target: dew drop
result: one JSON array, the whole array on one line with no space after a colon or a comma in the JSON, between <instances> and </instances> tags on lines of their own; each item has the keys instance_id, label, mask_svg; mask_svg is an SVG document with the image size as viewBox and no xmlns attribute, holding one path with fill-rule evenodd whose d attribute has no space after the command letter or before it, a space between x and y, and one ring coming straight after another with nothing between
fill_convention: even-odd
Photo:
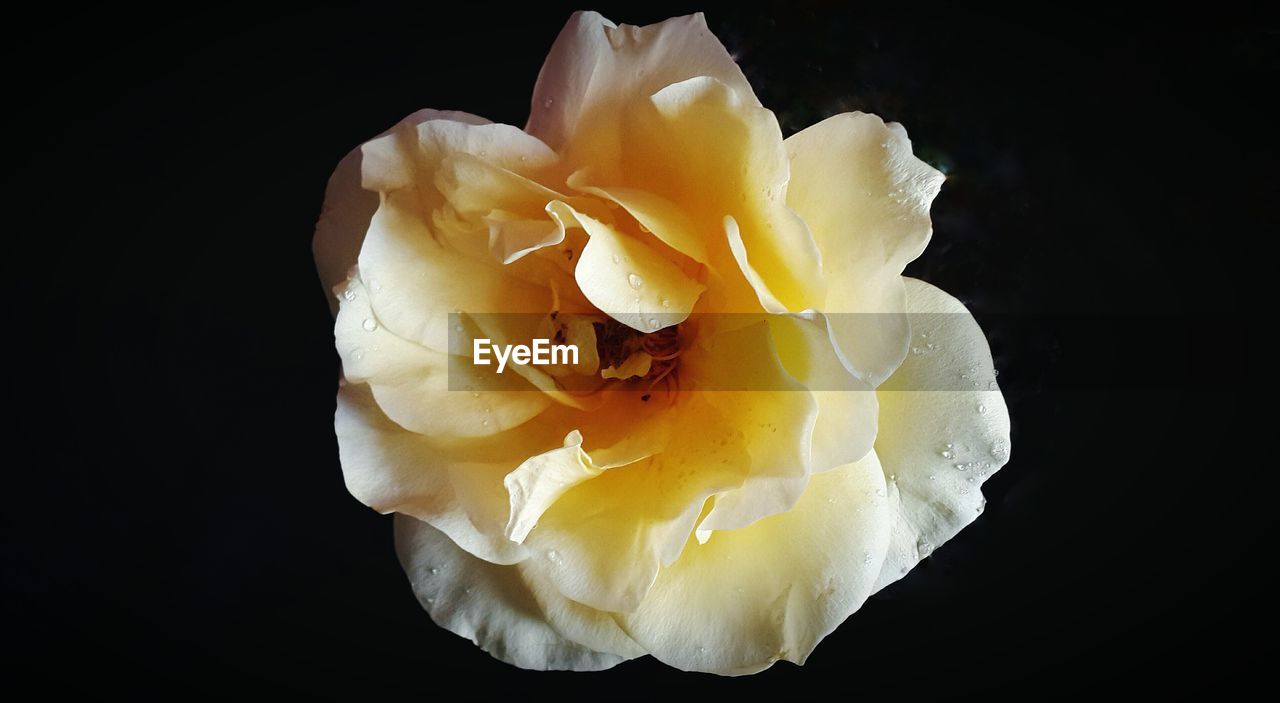
<instances>
[{"instance_id":1,"label":"dew drop","mask_svg":"<svg viewBox=\"0 0 1280 703\"><path fill-rule=\"evenodd\" d=\"M954 445L952 443L948 443L945 445L947 449L952 449Z\"/></svg>"},{"instance_id":2,"label":"dew drop","mask_svg":"<svg viewBox=\"0 0 1280 703\"><path fill-rule=\"evenodd\" d=\"M888 478L891 481L896 481L896 474L890 474Z\"/></svg>"},{"instance_id":3,"label":"dew drop","mask_svg":"<svg viewBox=\"0 0 1280 703\"><path fill-rule=\"evenodd\" d=\"M910 352L914 355L919 355L922 353L922 349L919 347L912 347Z\"/></svg>"},{"instance_id":4,"label":"dew drop","mask_svg":"<svg viewBox=\"0 0 1280 703\"><path fill-rule=\"evenodd\" d=\"M548 98L543 101L543 105L544 109L548 109L552 107L553 103L554 102L552 98Z\"/></svg>"},{"instance_id":5,"label":"dew drop","mask_svg":"<svg viewBox=\"0 0 1280 703\"><path fill-rule=\"evenodd\" d=\"M663 299L661 302L662 307L665 308L669 308L670 306L670 301L667 299Z\"/></svg>"},{"instance_id":6,"label":"dew drop","mask_svg":"<svg viewBox=\"0 0 1280 703\"><path fill-rule=\"evenodd\" d=\"M431 567L429 570L432 575L438 574L439 570L437 567Z\"/></svg>"},{"instance_id":7,"label":"dew drop","mask_svg":"<svg viewBox=\"0 0 1280 703\"><path fill-rule=\"evenodd\" d=\"M434 604L436 598L432 597L427 597L426 600L429 605Z\"/></svg>"},{"instance_id":8,"label":"dew drop","mask_svg":"<svg viewBox=\"0 0 1280 703\"><path fill-rule=\"evenodd\" d=\"M654 318L650 318L648 321L649 328L652 330L656 330L659 328L660 324L658 320Z\"/></svg>"},{"instance_id":9,"label":"dew drop","mask_svg":"<svg viewBox=\"0 0 1280 703\"><path fill-rule=\"evenodd\" d=\"M927 541L922 539L917 542L917 550L922 557L927 556L932 552L933 546Z\"/></svg>"},{"instance_id":10,"label":"dew drop","mask_svg":"<svg viewBox=\"0 0 1280 703\"><path fill-rule=\"evenodd\" d=\"M353 357L357 362L363 359L365 353L363 349L358 348L353 351Z\"/></svg>"},{"instance_id":11,"label":"dew drop","mask_svg":"<svg viewBox=\"0 0 1280 703\"><path fill-rule=\"evenodd\" d=\"M996 381L993 380L988 383L988 390L998 390L998 385Z\"/></svg>"},{"instance_id":12,"label":"dew drop","mask_svg":"<svg viewBox=\"0 0 1280 703\"><path fill-rule=\"evenodd\" d=\"M985 415L987 412L987 408L984 404L980 404L976 407L979 414Z\"/></svg>"},{"instance_id":13,"label":"dew drop","mask_svg":"<svg viewBox=\"0 0 1280 703\"><path fill-rule=\"evenodd\" d=\"M884 488L880 488L875 491L876 496L882 498L886 497L887 493Z\"/></svg>"},{"instance_id":14,"label":"dew drop","mask_svg":"<svg viewBox=\"0 0 1280 703\"><path fill-rule=\"evenodd\" d=\"M863 563L866 564L870 564L872 561L872 555L868 552L864 552Z\"/></svg>"},{"instance_id":15,"label":"dew drop","mask_svg":"<svg viewBox=\"0 0 1280 703\"><path fill-rule=\"evenodd\" d=\"M643 284L643 279L635 273L629 273L628 276L628 281L631 287L636 289L640 288Z\"/></svg>"},{"instance_id":16,"label":"dew drop","mask_svg":"<svg viewBox=\"0 0 1280 703\"><path fill-rule=\"evenodd\" d=\"M481 393L473 391L472 393L472 397L475 398L479 398Z\"/></svg>"},{"instance_id":17,"label":"dew drop","mask_svg":"<svg viewBox=\"0 0 1280 703\"><path fill-rule=\"evenodd\" d=\"M957 470L962 471L966 471L968 467L965 464L961 463L956 463L954 466Z\"/></svg>"},{"instance_id":18,"label":"dew drop","mask_svg":"<svg viewBox=\"0 0 1280 703\"><path fill-rule=\"evenodd\" d=\"M364 320L362 324L362 328L367 332L371 332L375 331L378 327L378 323L373 319L369 318Z\"/></svg>"},{"instance_id":19,"label":"dew drop","mask_svg":"<svg viewBox=\"0 0 1280 703\"><path fill-rule=\"evenodd\" d=\"M611 258L612 258L613 263L617 264L620 263L620 258L618 255L614 254Z\"/></svg>"},{"instance_id":20,"label":"dew drop","mask_svg":"<svg viewBox=\"0 0 1280 703\"><path fill-rule=\"evenodd\" d=\"M949 450L944 450L941 452L941 456L946 459L952 459L955 455Z\"/></svg>"},{"instance_id":21,"label":"dew drop","mask_svg":"<svg viewBox=\"0 0 1280 703\"><path fill-rule=\"evenodd\" d=\"M349 302L354 301L356 297L356 293L351 289L347 289L343 294L343 299Z\"/></svg>"},{"instance_id":22,"label":"dew drop","mask_svg":"<svg viewBox=\"0 0 1280 703\"><path fill-rule=\"evenodd\" d=\"M482 419L482 423L481 421L482 426L487 426L489 425L489 421L486 417L486 419Z\"/></svg>"},{"instance_id":23,"label":"dew drop","mask_svg":"<svg viewBox=\"0 0 1280 703\"><path fill-rule=\"evenodd\" d=\"M642 232L647 233L651 233L651 230L646 226L642 223L639 223L639 227Z\"/></svg>"},{"instance_id":24,"label":"dew drop","mask_svg":"<svg viewBox=\"0 0 1280 703\"><path fill-rule=\"evenodd\" d=\"M526 162L528 158L528 157L523 155L519 157L521 162Z\"/></svg>"},{"instance_id":25,"label":"dew drop","mask_svg":"<svg viewBox=\"0 0 1280 703\"><path fill-rule=\"evenodd\" d=\"M975 478L972 476L971 476L967 478L967 482L970 483L975 483Z\"/></svg>"},{"instance_id":26,"label":"dew drop","mask_svg":"<svg viewBox=\"0 0 1280 703\"><path fill-rule=\"evenodd\" d=\"M929 475L929 477L928 477L930 481L936 481L936 476L934 475Z\"/></svg>"}]
</instances>

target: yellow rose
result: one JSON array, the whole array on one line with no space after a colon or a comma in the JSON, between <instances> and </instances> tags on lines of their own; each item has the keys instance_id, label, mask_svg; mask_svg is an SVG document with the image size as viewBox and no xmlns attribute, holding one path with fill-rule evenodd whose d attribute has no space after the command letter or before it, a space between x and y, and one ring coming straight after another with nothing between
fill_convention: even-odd
<instances>
[{"instance_id":1,"label":"yellow rose","mask_svg":"<svg viewBox=\"0 0 1280 703\"><path fill-rule=\"evenodd\" d=\"M336 425L346 486L363 504L396 516L396 550L420 600L435 621L506 662L533 669L602 669L646 653L681 669L730 674L758 672L781 658L801 664L819 642L876 591L894 581L982 512L981 482L1009 458L1009 421L984 336L962 304L932 286L900 275L931 238L929 207L944 177L914 156L903 128L863 113L839 114L784 140L773 114L762 107L731 57L696 14L645 27L617 26L595 13L578 13L560 34L539 76L524 130L458 112L418 111L345 158L331 178L314 243L321 279L337 293L336 345L343 362ZM470 343L479 336L512 343L551 333L584 351L575 365L510 367L499 390L494 366L470 366Z\"/></svg>"}]
</instances>

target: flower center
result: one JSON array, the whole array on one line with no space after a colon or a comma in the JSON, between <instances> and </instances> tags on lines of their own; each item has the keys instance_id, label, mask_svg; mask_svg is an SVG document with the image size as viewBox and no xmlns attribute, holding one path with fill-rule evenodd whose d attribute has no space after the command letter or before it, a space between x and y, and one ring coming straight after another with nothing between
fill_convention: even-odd
<instances>
[{"instance_id":1,"label":"flower center","mask_svg":"<svg viewBox=\"0 0 1280 703\"><path fill-rule=\"evenodd\" d=\"M680 348L679 324L650 333L639 332L611 318L607 318L602 322L594 322L597 344L597 351L602 369L616 370L635 368L635 361L647 357L648 363L647 371L640 373L606 375L606 377L623 378L630 383L643 383L645 392L641 399L647 401L653 388L665 380L667 390L671 390L675 386Z\"/></svg>"}]
</instances>

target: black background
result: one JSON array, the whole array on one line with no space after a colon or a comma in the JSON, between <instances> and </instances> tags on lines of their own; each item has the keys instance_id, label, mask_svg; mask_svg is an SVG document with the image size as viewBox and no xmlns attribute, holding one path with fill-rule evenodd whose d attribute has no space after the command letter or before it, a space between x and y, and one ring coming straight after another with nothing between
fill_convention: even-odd
<instances>
[{"instance_id":1,"label":"black background","mask_svg":"<svg viewBox=\"0 0 1280 703\"><path fill-rule=\"evenodd\" d=\"M1277 196L1273 122L1265 103L1277 84L1276 24L1251 15L1175 16L1035 9L992 18L913 11L902 16L798 0L731 7L608 3L597 7L617 22L646 23L701 8L788 134L837 111L865 110L905 123L920 155L951 174L934 207L934 242L908 270L967 302L989 333L1013 418L1012 461L986 485L987 513L902 581L874 597L820 646L803 669L782 662L760 676L732 680L673 671L646 657L601 674L527 673L500 663L432 623L416 603L392 551L391 521L361 506L344 491L331 424L337 371L329 313L310 258L311 233L329 171L348 150L419 107L459 109L522 126L539 64L572 7L430 6L76 13L58 8L7 30L7 190L9 417L3 549L5 670L58 689L437 695L463 685L479 695L500 689L610 698L664 692L998 693L1033 694L1138 681L1151 688L1241 684L1258 655L1251 642L1264 625L1255 559L1272 541L1246 504L1274 463L1244 428L1260 375L1247 370L1271 355L1266 291L1276 261L1275 226L1263 216Z\"/></svg>"}]
</instances>

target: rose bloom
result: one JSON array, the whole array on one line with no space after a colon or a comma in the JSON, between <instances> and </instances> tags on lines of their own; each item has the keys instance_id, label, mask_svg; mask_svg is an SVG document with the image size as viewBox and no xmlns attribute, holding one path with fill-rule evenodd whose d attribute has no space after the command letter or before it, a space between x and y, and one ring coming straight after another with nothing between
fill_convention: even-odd
<instances>
[{"instance_id":1,"label":"rose bloom","mask_svg":"<svg viewBox=\"0 0 1280 703\"><path fill-rule=\"evenodd\" d=\"M344 375L337 398L336 429L346 486L360 502L395 517L396 550L419 600L434 621L504 661L524 668L597 670L648 654L680 669L727 674L753 673L781 659L799 663L871 595L897 579L982 513L980 486L1009 456L1009 421L983 333L960 303L935 287L900 275L932 236L929 209L944 176L915 157L903 127L860 112L836 115L787 138L698 14L644 27L618 25L590 12L575 14L558 37L539 75L524 130L460 112L418 111L344 158L330 180L314 242L318 270L339 304L335 335ZM554 337L582 350L577 364L508 366L500 384L494 366L471 365L472 341L480 336L504 344Z\"/></svg>"}]
</instances>

